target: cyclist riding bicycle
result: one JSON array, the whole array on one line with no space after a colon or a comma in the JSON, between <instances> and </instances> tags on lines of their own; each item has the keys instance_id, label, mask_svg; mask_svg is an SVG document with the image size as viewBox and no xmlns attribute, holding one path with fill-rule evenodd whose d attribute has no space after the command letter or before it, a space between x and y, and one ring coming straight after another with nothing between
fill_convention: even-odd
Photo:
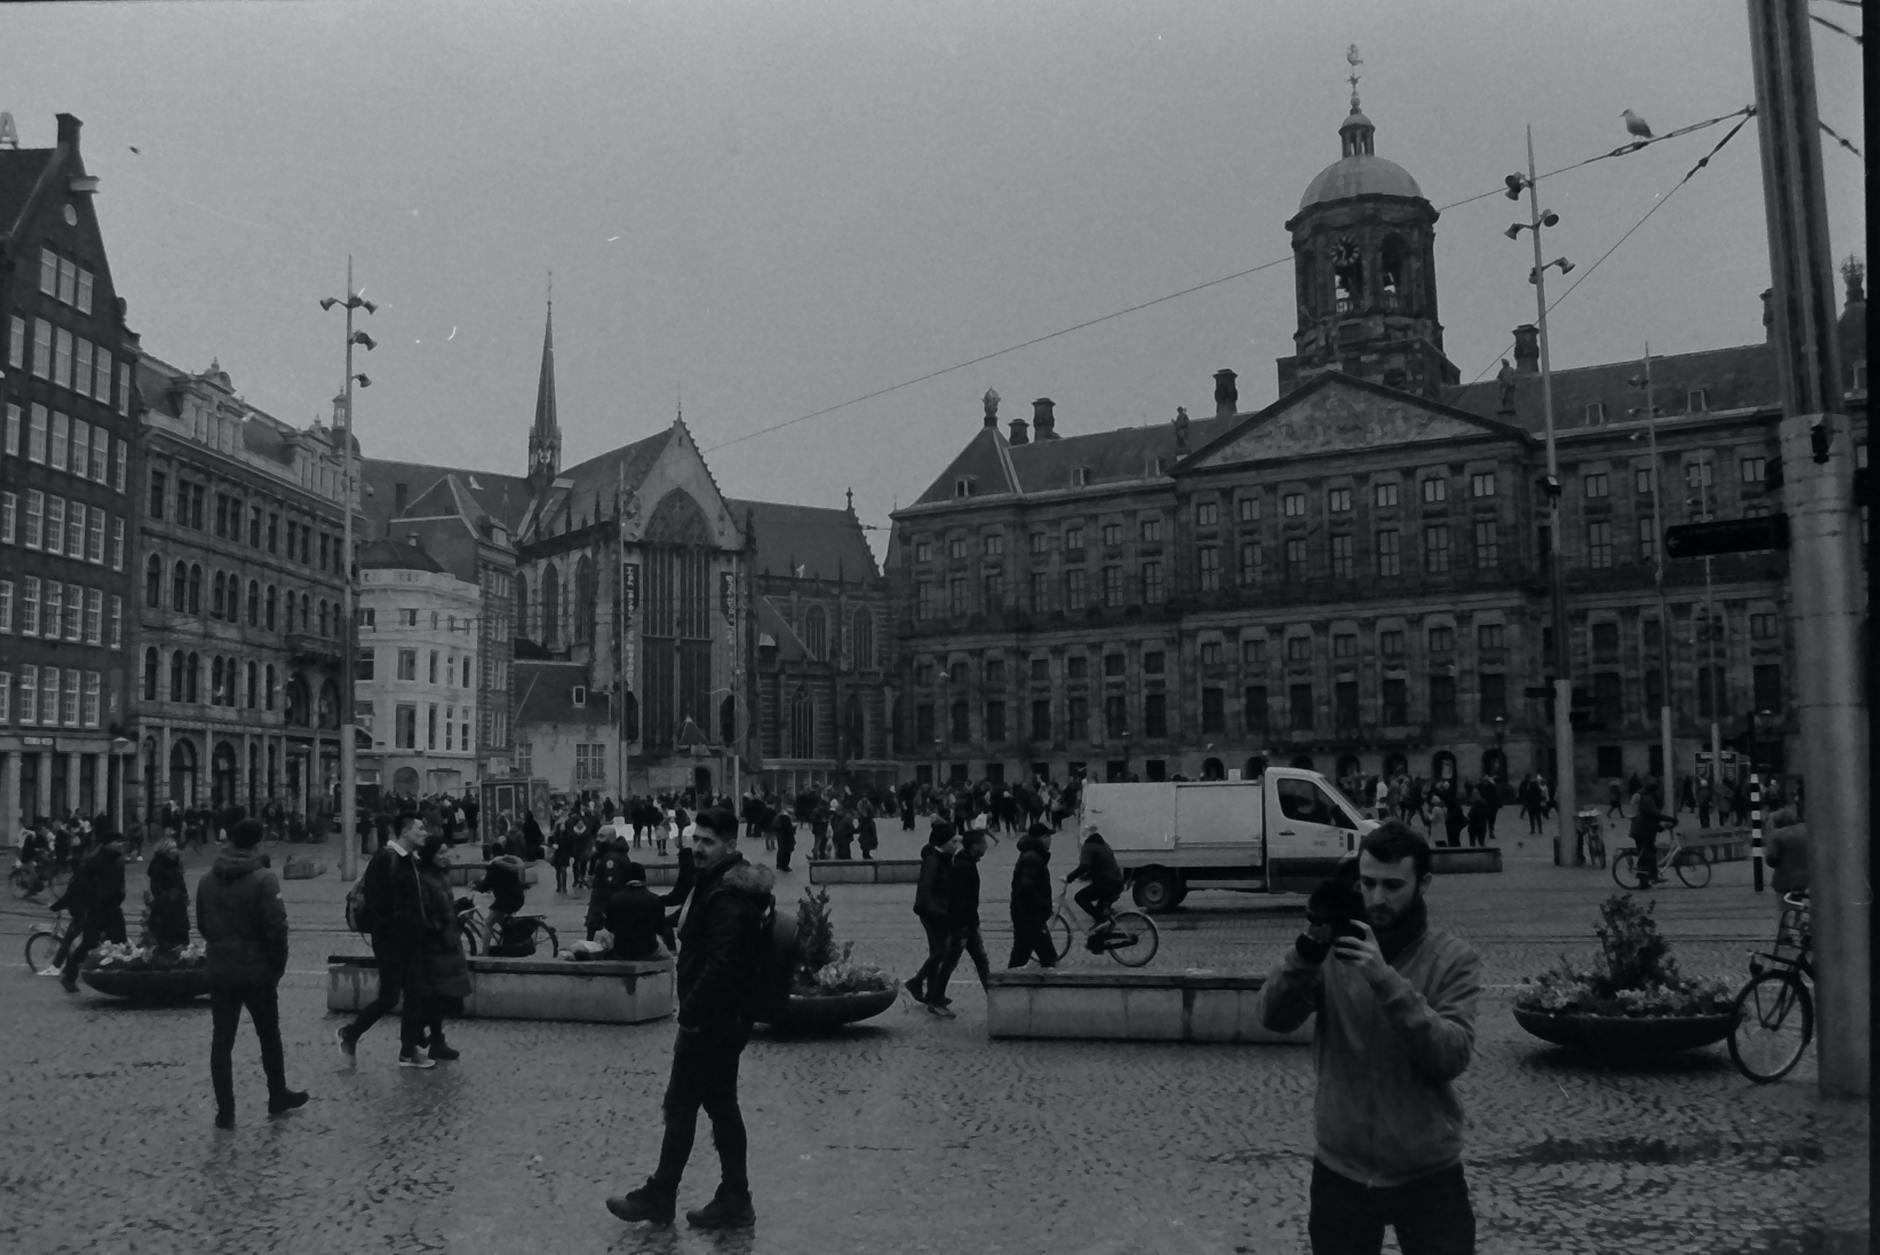
<instances>
[{"instance_id":1,"label":"cyclist riding bicycle","mask_svg":"<svg viewBox=\"0 0 1880 1255\"><path fill-rule=\"evenodd\" d=\"M1648 781L1639 789L1636 808L1630 820L1629 833L1637 849L1637 867L1642 886L1648 888L1658 880L1656 840L1660 829L1676 827L1676 819L1663 816L1658 784L1654 781Z\"/></svg>"},{"instance_id":2,"label":"cyclist riding bicycle","mask_svg":"<svg viewBox=\"0 0 1880 1255\"><path fill-rule=\"evenodd\" d=\"M483 875L471 887L474 891L491 893L493 898L489 914L489 928L492 936L507 942L509 921L523 909L526 897L524 877L525 867L521 859L511 855L503 855L489 862Z\"/></svg>"},{"instance_id":3,"label":"cyclist riding bicycle","mask_svg":"<svg viewBox=\"0 0 1880 1255\"><path fill-rule=\"evenodd\" d=\"M1093 920L1093 930L1087 945L1094 950L1098 941L1108 929L1113 905L1123 892L1125 882L1113 852L1099 831L1092 829L1087 835L1081 847L1079 865L1063 879L1066 885L1082 878L1091 882L1072 898Z\"/></svg>"}]
</instances>

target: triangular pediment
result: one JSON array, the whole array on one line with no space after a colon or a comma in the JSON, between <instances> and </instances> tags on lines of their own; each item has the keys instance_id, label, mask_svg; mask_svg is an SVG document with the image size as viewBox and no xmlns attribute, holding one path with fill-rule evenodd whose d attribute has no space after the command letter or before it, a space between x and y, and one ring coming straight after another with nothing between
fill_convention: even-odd
<instances>
[{"instance_id":1,"label":"triangular pediment","mask_svg":"<svg viewBox=\"0 0 1880 1255\"><path fill-rule=\"evenodd\" d=\"M1182 462L1178 472L1264 461L1374 450L1399 446L1486 439L1523 440L1526 435L1518 428L1461 411L1427 399L1335 373L1327 373L1238 424Z\"/></svg>"}]
</instances>

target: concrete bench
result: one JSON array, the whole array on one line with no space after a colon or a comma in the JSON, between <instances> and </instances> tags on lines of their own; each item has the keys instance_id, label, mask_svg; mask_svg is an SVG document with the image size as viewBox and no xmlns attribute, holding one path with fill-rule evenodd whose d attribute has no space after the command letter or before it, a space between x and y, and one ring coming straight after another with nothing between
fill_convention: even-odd
<instances>
[{"instance_id":1,"label":"concrete bench","mask_svg":"<svg viewBox=\"0 0 1880 1255\"><path fill-rule=\"evenodd\" d=\"M472 993L464 1002L462 1015L467 1018L547 1020L632 1024L662 1019L672 1014L676 1005L674 960L670 957L646 961L583 961L529 958L493 958L481 956L469 959ZM328 956L327 1010L355 1014L378 995L378 974L373 958L360 956Z\"/></svg>"},{"instance_id":2,"label":"concrete bench","mask_svg":"<svg viewBox=\"0 0 1880 1255\"><path fill-rule=\"evenodd\" d=\"M1254 1008L1264 975L1229 974L1203 970L1175 971L1067 970L1061 968L994 971L988 983L988 1033L991 1038L1055 1038L1260 1044L1295 1044L1311 1042L1311 1021L1290 1033L1275 1033L1260 1026Z\"/></svg>"},{"instance_id":3,"label":"concrete bench","mask_svg":"<svg viewBox=\"0 0 1880 1255\"><path fill-rule=\"evenodd\" d=\"M830 859L824 860L808 859L809 879L811 884L913 884L919 881L920 863L919 859L881 859L867 860L858 858L851 860Z\"/></svg>"},{"instance_id":4,"label":"concrete bench","mask_svg":"<svg viewBox=\"0 0 1880 1255\"><path fill-rule=\"evenodd\" d=\"M1498 873L1502 871L1502 851L1497 847L1456 847L1432 846L1432 872L1437 875L1450 875Z\"/></svg>"},{"instance_id":5,"label":"concrete bench","mask_svg":"<svg viewBox=\"0 0 1880 1255\"><path fill-rule=\"evenodd\" d=\"M485 861L474 861L470 862L455 862L450 865L448 871L450 884L455 887L468 887L482 877L489 864ZM541 862L527 862L523 876L524 885L531 887L537 885L540 877Z\"/></svg>"}]
</instances>

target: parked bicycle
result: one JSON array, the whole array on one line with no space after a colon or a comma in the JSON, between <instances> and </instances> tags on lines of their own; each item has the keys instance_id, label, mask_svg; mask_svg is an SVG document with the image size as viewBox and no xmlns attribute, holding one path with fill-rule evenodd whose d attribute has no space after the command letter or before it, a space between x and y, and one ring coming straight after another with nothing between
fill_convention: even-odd
<instances>
[{"instance_id":1,"label":"parked bicycle","mask_svg":"<svg viewBox=\"0 0 1880 1255\"><path fill-rule=\"evenodd\" d=\"M1159 947L1159 929L1149 915L1135 909L1111 910L1105 922L1086 927L1081 924L1083 913L1071 897L1066 886L1059 894L1056 910L1048 925L1052 945L1060 962L1070 953L1072 944L1081 934L1088 949L1098 953L1106 953L1117 962L1128 967L1140 967L1152 960Z\"/></svg>"},{"instance_id":2,"label":"parked bicycle","mask_svg":"<svg viewBox=\"0 0 1880 1255\"><path fill-rule=\"evenodd\" d=\"M1603 825L1598 810L1583 810L1576 813L1576 835L1583 849L1586 861L1590 866L1603 867L1607 866L1607 854L1602 831Z\"/></svg>"},{"instance_id":3,"label":"parked bicycle","mask_svg":"<svg viewBox=\"0 0 1880 1255\"><path fill-rule=\"evenodd\" d=\"M526 957L536 954L539 946L545 943L550 958L560 954L558 934L541 915L514 915L502 921L501 936L497 935L490 915L471 896L455 899L462 947L467 956L483 954L495 957Z\"/></svg>"},{"instance_id":4,"label":"parked bicycle","mask_svg":"<svg viewBox=\"0 0 1880 1255\"><path fill-rule=\"evenodd\" d=\"M1637 866L1638 853L1636 849L1625 850L1612 857L1611 868L1614 881L1623 888L1644 890L1666 880L1665 869L1670 868L1686 886L1700 889L1708 884L1712 876L1711 866L1704 851L1683 845L1678 829L1674 826L1670 828L1671 840L1669 847L1658 852L1658 876L1648 883Z\"/></svg>"},{"instance_id":5,"label":"parked bicycle","mask_svg":"<svg viewBox=\"0 0 1880 1255\"><path fill-rule=\"evenodd\" d=\"M25 959L29 971L37 975L57 975L59 970L53 966L53 959L63 947L71 927L70 918L63 912L55 912L51 921L34 925L25 943Z\"/></svg>"},{"instance_id":6,"label":"parked bicycle","mask_svg":"<svg viewBox=\"0 0 1880 1255\"><path fill-rule=\"evenodd\" d=\"M69 866L53 864L50 860L43 860L23 863L16 861L8 876L8 881L16 898L31 899L48 889L54 898L63 892L72 872Z\"/></svg>"},{"instance_id":7,"label":"parked bicycle","mask_svg":"<svg viewBox=\"0 0 1880 1255\"><path fill-rule=\"evenodd\" d=\"M1784 909L1779 920L1774 948L1767 952L1751 952L1750 978L1734 1001L1737 1020L1729 1041L1730 1054L1738 1069L1753 1082L1768 1083L1780 1079L1796 1066L1812 1038L1813 1023L1812 986L1812 924L1810 902L1806 892L1784 894Z\"/></svg>"}]
</instances>

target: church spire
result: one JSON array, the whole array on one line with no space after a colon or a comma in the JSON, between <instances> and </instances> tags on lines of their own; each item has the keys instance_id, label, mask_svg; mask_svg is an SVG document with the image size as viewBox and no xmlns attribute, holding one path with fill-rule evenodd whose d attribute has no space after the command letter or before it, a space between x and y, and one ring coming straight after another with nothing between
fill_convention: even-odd
<instances>
[{"instance_id":1,"label":"church spire","mask_svg":"<svg viewBox=\"0 0 1880 1255\"><path fill-rule=\"evenodd\" d=\"M561 451L561 434L557 419L552 324L552 285L548 304L534 422L529 438L528 453L528 477L537 483L538 490L546 488L558 473Z\"/></svg>"}]
</instances>

